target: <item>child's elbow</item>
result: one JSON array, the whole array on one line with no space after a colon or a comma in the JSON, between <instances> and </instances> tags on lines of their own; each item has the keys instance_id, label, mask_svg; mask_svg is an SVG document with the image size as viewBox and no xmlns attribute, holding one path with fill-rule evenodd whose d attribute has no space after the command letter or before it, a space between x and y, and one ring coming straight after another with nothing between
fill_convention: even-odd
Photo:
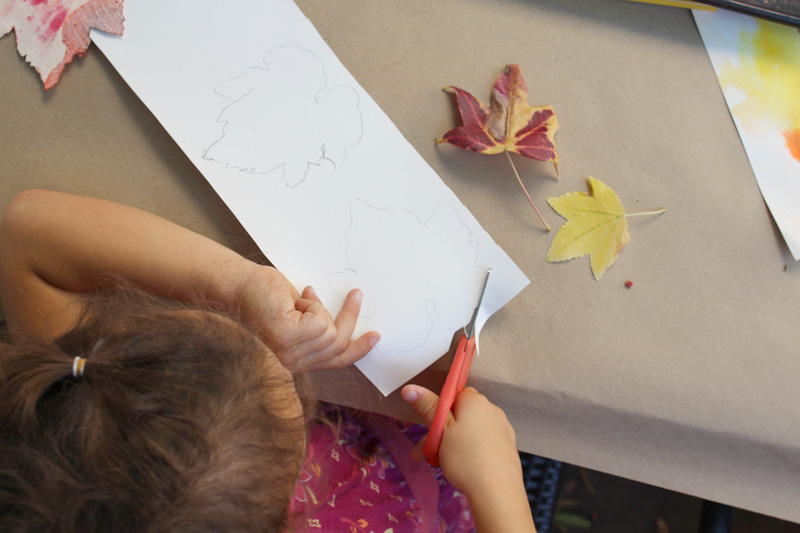
<instances>
[{"instance_id":1,"label":"child's elbow","mask_svg":"<svg viewBox=\"0 0 800 533\"><path fill-rule=\"evenodd\" d=\"M30 189L17 194L7 206L0 221L0 238L6 240L11 237L20 235L24 230L30 226L31 219L44 208L53 200L51 191L36 189Z\"/></svg>"}]
</instances>

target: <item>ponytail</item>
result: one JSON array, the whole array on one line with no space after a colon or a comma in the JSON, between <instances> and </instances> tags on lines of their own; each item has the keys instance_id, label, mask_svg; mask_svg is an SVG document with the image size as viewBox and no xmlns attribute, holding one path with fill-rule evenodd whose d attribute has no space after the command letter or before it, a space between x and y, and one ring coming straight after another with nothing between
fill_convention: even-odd
<instances>
[{"instance_id":1,"label":"ponytail","mask_svg":"<svg viewBox=\"0 0 800 533\"><path fill-rule=\"evenodd\" d=\"M268 373L264 360L269 350L235 317L197 306L188 306L129 289L115 289L91 300L74 330L51 342L30 338L14 338L12 344L0 344L0 531L99 531L202 530L210 524L227 524L229 530L283 530L287 525L287 508L302 458L305 427L303 417L287 418L285 409L287 378L284 373Z\"/></svg>"}]
</instances>

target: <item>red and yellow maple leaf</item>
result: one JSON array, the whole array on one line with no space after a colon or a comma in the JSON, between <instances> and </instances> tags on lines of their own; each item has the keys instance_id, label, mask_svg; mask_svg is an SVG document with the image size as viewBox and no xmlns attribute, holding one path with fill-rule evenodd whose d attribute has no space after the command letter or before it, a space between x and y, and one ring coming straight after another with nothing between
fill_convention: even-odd
<instances>
[{"instance_id":1,"label":"red and yellow maple leaf","mask_svg":"<svg viewBox=\"0 0 800 533\"><path fill-rule=\"evenodd\" d=\"M512 152L542 161L553 161L558 176L558 157L553 137L558 128L558 122L551 106L533 107L528 104L527 87L519 65L513 64L507 66L495 83L492 94L491 108L486 106L471 94L459 88L451 86L444 89L455 94L458 108L463 124L447 132L437 142L445 142L466 149L485 154L505 153L529 201L549 231L550 227L544 220L528 194L508 153Z\"/></svg>"},{"instance_id":2,"label":"red and yellow maple leaf","mask_svg":"<svg viewBox=\"0 0 800 533\"><path fill-rule=\"evenodd\" d=\"M509 151L542 161L552 161L558 170L558 156L553 138L559 124L551 106L533 107L528 104L527 88L519 65L508 65L504 71L497 79L493 89L491 108L487 107L471 94L459 88L451 86L445 89L455 93L463 125L446 132L438 142L445 142L480 153L497 154Z\"/></svg>"}]
</instances>

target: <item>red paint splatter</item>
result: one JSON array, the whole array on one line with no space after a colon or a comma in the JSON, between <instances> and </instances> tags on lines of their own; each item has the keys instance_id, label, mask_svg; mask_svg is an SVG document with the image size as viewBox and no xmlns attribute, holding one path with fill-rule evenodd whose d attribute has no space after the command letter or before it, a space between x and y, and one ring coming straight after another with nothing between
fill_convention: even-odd
<instances>
[{"instance_id":1,"label":"red paint splatter","mask_svg":"<svg viewBox=\"0 0 800 533\"><path fill-rule=\"evenodd\" d=\"M60 4L55 8L44 8L48 10L41 14L38 28L37 29L37 36L42 43L46 44L54 40L62 26L69 13L67 9Z\"/></svg>"},{"instance_id":2,"label":"red paint splatter","mask_svg":"<svg viewBox=\"0 0 800 533\"><path fill-rule=\"evenodd\" d=\"M36 6L47 2L49 0L28 0L28 1L31 5Z\"/></svg>"},{"instance_id":3,"label":"red paint splatter","mask_svg":"<svg viewBox=\"0 0 800 533\"><path fill-rule=\"evenodd\" d=\"M68 13L67 9L62 7L55 15L49 24L50 31L54 34L58 32L62 25Z\"/></svg>"}]
</instances>

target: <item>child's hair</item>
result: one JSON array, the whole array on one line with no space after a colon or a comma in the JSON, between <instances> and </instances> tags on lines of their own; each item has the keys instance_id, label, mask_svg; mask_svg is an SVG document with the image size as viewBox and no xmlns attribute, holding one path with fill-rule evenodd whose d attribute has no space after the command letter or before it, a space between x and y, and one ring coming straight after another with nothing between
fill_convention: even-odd
<instances>
[{"instance_id":1,"label":"child's hair","mask_svg":"<svg viewBox=\"0 0 800 533\"><path fill-rule=\"evenodd\" d=\"M267 348L231 314L156 298L131 289L106 291L90 302L77 327L51 343L28 338L0 345L0 531L278 531L286 528L288 504L304 457L305 413L290 414L286 390L294 385L286 373L267 373ZM86 358L82 377L73 377L75 356Z\"/></svg>"}]
</instances>

